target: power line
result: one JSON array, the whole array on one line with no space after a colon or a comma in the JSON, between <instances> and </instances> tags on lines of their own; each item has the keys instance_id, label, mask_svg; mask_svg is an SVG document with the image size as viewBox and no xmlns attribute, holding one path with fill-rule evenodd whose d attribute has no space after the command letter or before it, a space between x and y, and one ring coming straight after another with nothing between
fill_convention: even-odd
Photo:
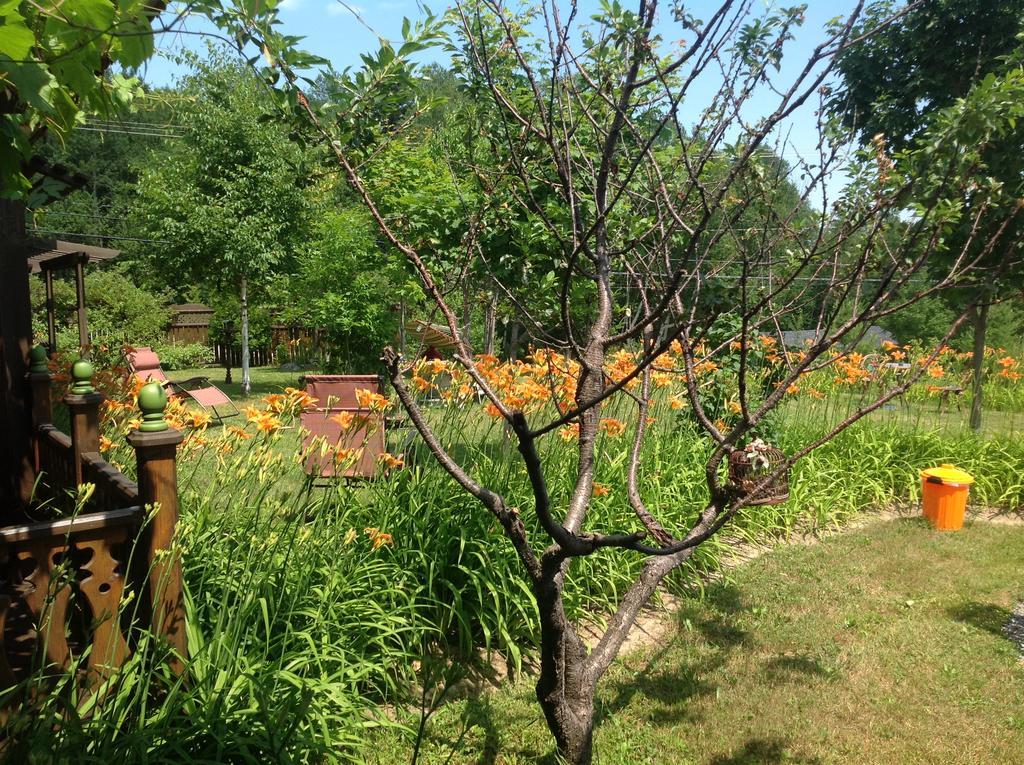
<instances>
[{"instance_id":1,"label":"power line","mask_svg":"<svg viewBox=\"0 0 1024 765\"><path fill-rule=\"evenodd\" d=\"M33 209L28 211L37 214L47 216L52 215L91 219L103 221L111 221L128 222L132 219L122 217L62 211L58 210L38 209Z\"/></svg>"},{"instance_id":2,"label":"power line","mask_svg":"<svg viewBox=\"0 0 1024 765\"><path fill-rule=\"evenodd\" d=\"M162 138L169 139L182 139L188 136L181 134L158 132L147 132L133 131L111 128L83 126L76 127L77 131L89 132L112 133L132 136Z\"/></svg>"},{"instance_id":3,"label":"power line","mask_svg":"<svg viewBox=\"0 0 1024 765\"><path fill-rule=\"evenodd\" d=\"M130 237L115 235L93 233L56 231L36 228L28 230L32 233L45 234L52 236L87 237L102 239L109 239L142 243L173 244L164 240L160 240Z\"/></svg>"}]
</instances>

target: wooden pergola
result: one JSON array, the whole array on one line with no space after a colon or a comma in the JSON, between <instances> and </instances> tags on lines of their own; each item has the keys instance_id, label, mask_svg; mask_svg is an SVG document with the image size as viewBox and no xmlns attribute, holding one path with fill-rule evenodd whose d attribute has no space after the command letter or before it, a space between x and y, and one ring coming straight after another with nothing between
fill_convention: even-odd
<instances>
[{"instance_id":1,"label":"wooden pergola","mask_svg":"<svg viewBox=\"0 0 1024 765\"><path fill-rule=\"evenodd\" d=\"M45 280L46 296L48 347L51 354L56 351L56 324L53 275L56 271L73 268L75 272L77 313L79 332L79 346L84 349L89 343L84 276L84 268L86 264L104 262L116 259L120 254L119 250L59 240L42 241L38 240L30 240L31 249L27 259L30 273L42 273Z\"/></svg>"},{"instance_id":2,"label":"wooden pergola","mask_svg":"<svg viewBox=\"0 0 1024 765\"><path fill-rule=\"evenodd\" d=\"M448 350L457 348L457 342L447 327L417 319L405 323L404 329L409 335L418 340L420 344L426 347L432 346L439 350Z\"/></svg>"}]
</instances>

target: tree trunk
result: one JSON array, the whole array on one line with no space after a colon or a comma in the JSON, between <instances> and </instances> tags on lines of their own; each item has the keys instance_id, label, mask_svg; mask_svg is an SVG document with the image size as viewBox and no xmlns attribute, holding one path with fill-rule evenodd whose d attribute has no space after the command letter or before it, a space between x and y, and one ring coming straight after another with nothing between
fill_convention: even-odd
<instances>
[{"instance_id":1,"label":"tree trunk","mask_svg":"<svg viewBox=\"0 0 1024 765\"><path fill-rule=\"evenodd\" d=\"M974 309L973 316L974 331L972 363L972 398L970 418L970 426L972 430L977 432L981 430L982 425L984 369L984 356L989 310L989 306L986 302Z\"/></svg>"},{"instance_id":2,"label":"tree trunk","mask_svg":"<svg viewBox=\"0 0 1024 765\"><path fill-rule=\"evenodd\" d=\"M472 318L472 309L470 284L468 278L463 282L462 307L462 321L463 325L462 330L463 340L468 343L470 342L470 337Z\"/></svg>"},{"instance_id":3,"label":"tree trunk","mask_svg":"<svg viewBox=\"0 0 1024 765\"><path fill-rule=\"evenodd\" d=\"M496 324L497 296L490 293L485 306L484 325L484 353L488 355L493 355L494 351Z\"/></svg>"},{"instance_id":4,"label":"tree trunk","mask_svg":"<svg viewBox=\"0 0 1024 765\"><path fill-rule=\"evenodd\" d=\"M521 327L518 320L514 320L509 324L506 354L506 358L511 361L516 361L518 349L520 342L520 331Z\"/></svg>"},{"instance_id":5,"label":"tree trunk","mask_svg":"<svg viewBox=\"0 0 1024 765\"><path fill-rule=\"evenodd\" d=\"M241 347L242 391L243 395L248 395L251 391L249 347L249 323L247 289L247 279L244 275L240 281Z\"/></svg>"},{"instance_id":6,"label":"tree trunk","mask_svg":"<svg viewBox=\"0 0 1024 765\"><path fill-rule=\"evenodd\" d=\"M544 713L549 729L555 739L559 756L570 765L590 765L593 755L594 699L596 679L588 676L586 668L587 649L565 615L561 601L561 572L538 589L537 595L541 627L541 658L540 671L536 687L536 695Z\"/></svg>"}]
</instances>

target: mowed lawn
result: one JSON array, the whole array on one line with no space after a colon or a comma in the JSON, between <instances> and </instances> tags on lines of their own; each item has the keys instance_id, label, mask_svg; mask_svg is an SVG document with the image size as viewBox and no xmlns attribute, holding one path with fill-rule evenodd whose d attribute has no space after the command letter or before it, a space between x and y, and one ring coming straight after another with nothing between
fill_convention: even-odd
<instances>
[{"instance_id":1,"label":"mowed lawn","mask_svg":"<svg viewBox=\"0 0 1024 765\"><path fill-rule=\"evenodd\" d=\"M627 657L612 669L600 688L597 763L929 763L1024 763L1024 665L1002 629L1015 602L1024 595L1024 526L975 521L958 533L935 533L917 518L875 522L812 545L784 545L730 572L728 580L708 586L702 599L685 600L669 637L653 648ZM533 701L529 677L516 685L446 706L431 721L423 761L435 763L554 763L544 723ZM374 763L408 762L410 742L392 733L379 735L365 756Z\"/></svg>"},{"instance_id":2,"label":"mowed lawn","mask_svg":"<svg viewBox=\"0 0 1024 765\"><path fill-rule=\"evenodd\" d=\"M206 367L204 368L173 370L166 373L171 380L178 381L187 380L197 376L209 378L211 382L223 391L234 401L247 403L256 398L260 398L268 394L281 392L285 387L300 387L299 378L305 372L280 370L276 367L257 367L250 370L252 391L248 397L242 395L241 390L242 373L240 368L232 368L232 383L225 384L225 369L221 367Z\"/></svg>"}]
</instances>

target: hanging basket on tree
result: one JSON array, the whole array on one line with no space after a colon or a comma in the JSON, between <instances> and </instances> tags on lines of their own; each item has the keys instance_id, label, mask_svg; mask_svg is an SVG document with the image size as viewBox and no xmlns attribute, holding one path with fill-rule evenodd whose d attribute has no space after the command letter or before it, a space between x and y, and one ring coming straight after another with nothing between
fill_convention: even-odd
<instances>
[{"instance_id":1,"label":"hanging basket on tree","mask_svg":"<svg viewBox=\"0 0 1024 765\"><path fill-rule=\"evenodd\" d=\"M785 463L786 457L783 452L760 439L756 439L744 448L733 451L729 458L729 475L730 483L741 496L751 495L757 486L774 473ZM747 505L768 505L781 504L789 498L789 486L790 470L788 467L748 500Z\"/></svg>"}]
</instances>

